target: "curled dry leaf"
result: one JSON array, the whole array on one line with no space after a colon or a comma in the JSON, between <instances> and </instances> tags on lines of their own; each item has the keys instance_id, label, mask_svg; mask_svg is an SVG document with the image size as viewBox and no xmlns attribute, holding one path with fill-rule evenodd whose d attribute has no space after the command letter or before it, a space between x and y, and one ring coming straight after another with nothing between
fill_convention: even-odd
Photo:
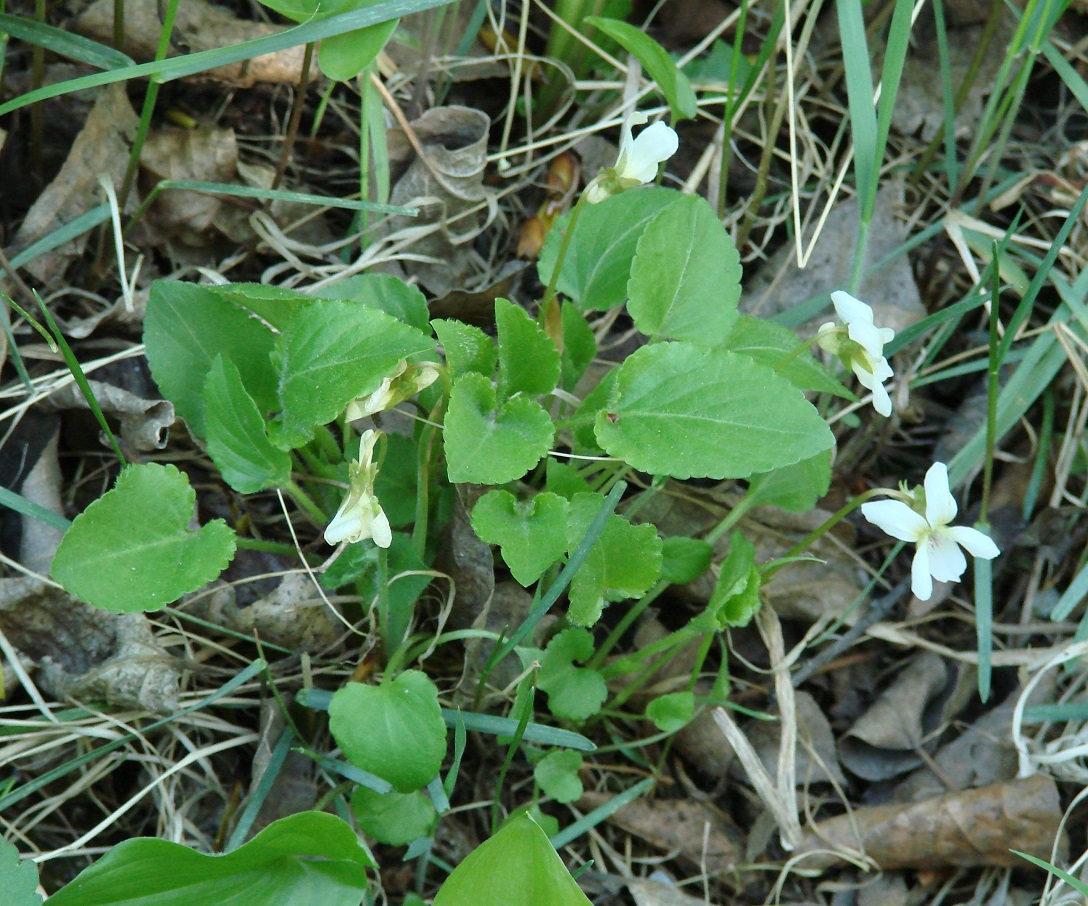
<instances>
[{"instance_id":1,"label":"curled dry leaf","mask_svg":"<svg viewBox=\"0 0 1088 906\"><path fill-rule=\"evenodd\" d=\"M1050 777L1037 775L1028 778L940 796L905 806L893 805L854 809L851 813L821 821L806 829L802 844L793 855L808 854L798 863L806 869L827 868L843 860L824 851L863 852L881 868L938 869L952 867L992 866L1025 867L1024 861L1010 851L1015 849L1050 860L1062 813L1056 784ZM1069 843L1063 834L1058 841L1058 862L1064 862Z\"/></svg>"},{"instance_id":2,"label":"curled dry leaf","mask_svg":"<svg viewBox=\"0 0 1088 906\"><path fill-rule=\"evenodd\" d=\"M184 49L171 45L171 55L200 52L256 39L284 31L284 27L240 19L227 9L201 0L187 0L178 6L175 33L184 37ZM301 73L305 50L301 45L211 70L201 75L230 83L236 87L250 87L257 83L296 83ZM124 7L126 41L124 50L138 62L154 59L162 27L157 0L126 0ZM75 22L75 31L106 44L113 44L114 0L95 0ZM310 77L316 77L319 72L315 53Z\"/></svg>"},{"instance_id":3,"label":"curled dry leaf","mask_svg":"<svg viewBox=\"0 0 1088 906\"><path fill-rule=\"evenodd\" d=\"M121 442L130 449L144 453L163 449L166 445L169 429L176 419L173 404L163 399L146 399L112 383L100 380L89 380L89 384L101 410L106 416L119 422ZM43 400L40 406L43 411L89 410L89 404L74 381L58 389Z\"/></svg>"},{"instance_id":4,"label":"curled dry leaf","mask_svg":"<svg viewBox=\"0 0 1088 906\"><path fill-rule=\"evenodd\" d=\"M740 832L717 813L695 800L638 799L624 805L607 820L661 850L679 853L684 859L705 869L711 875L723 876L732 872L744 856ZM579 807L588 810L605 805L612 797L600 792L586 792L578 802Z\"/></svg>"}]
</instances>

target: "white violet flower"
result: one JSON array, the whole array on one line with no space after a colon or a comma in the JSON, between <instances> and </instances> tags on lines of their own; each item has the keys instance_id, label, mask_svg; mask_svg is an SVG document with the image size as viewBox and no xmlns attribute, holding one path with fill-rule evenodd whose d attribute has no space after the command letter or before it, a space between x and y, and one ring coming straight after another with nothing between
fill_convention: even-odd
<instances>
[{"instance_id":1,"label":"white violet flower","mask_svg":"<svg viewBox=\"0 0 1088 906\"><path fill-rule=\"evenodd\" d=\"M372 463L375 445L382 434L372 429L364 432L360 439L359 459L349 465L349 488L342 504L324 532L325 541L331 545L337 545L344 541L352 543L371 538L378 547L387 548L391 545L392 535L390 524L374 493L374 483L378 467Z\"/></svg>"},{"instance_id":2,"label":"white violet flower","mask_svg":"<svg viewBox=\"0 0 1088 906\"><path fill-rule=\"evenodd\" d=\"M641 131L637 137L632 138L632 126L645 124L648 118L644 113L632 112L624 122L621 137L618 158L615 167L605 169L589 183L585 191L585 202L595 204L628 189L651 182L656 178L659 165L678 151L678 137L676 132L664 122L656 122Z\"/></svg>"},{"instance_id":3,"label":"white violet flower","mask_svg":"<svg viewBox=\"0 0 1088 906\"><path fill-rule=\"evenodd\" d=\"M392 373L384 379L377 389L367 396L355 399L346 406L346 416L350 421L389 410L410 397L434 383L439 377L439 366L434 363L409 363L405 360L401 360Z\"/></svg>"},{"instance_id":4,"label":"white violet flower","mask_svg":"<svg viewBox=\"0 0 1088 906\"><path fill-rule=\"evenodd\" d=\"M884 346L894 338L895 334L891 328L878 328L874 325L872 308L844 291L834 291L831 296L836 312L846 327L847 337L843 337L843 329L833 322L824 323L817 332L816 340L822 348L839 357L845 366L851 369L861 384L872 393L874 410L887 418L892 410L890 396L883 385L894 373L883 353Z\"/></svg>"},{"instance_id":5,"label":"white violet flower","mask_svg":"<svg viewBox=\"0 0 1088 906\"><path fill-rule=\"evenodd\" d=\"M928 600L932 593L932 579L947 582L959 581L966 568L966 559L960 548L964 548L974 557L989 560L999 555L1000 551L991 538L974 528L949 525L957 514L957 505L949 488L946 464L936 462L929 468L924 480L924 492L912 494L913 507L900 500L885 500L865 503L861 507L862 514L869 521L896 539L912 542L917 545L912 567L912 592L920 600Z\"/></svg>"}]
</instances>

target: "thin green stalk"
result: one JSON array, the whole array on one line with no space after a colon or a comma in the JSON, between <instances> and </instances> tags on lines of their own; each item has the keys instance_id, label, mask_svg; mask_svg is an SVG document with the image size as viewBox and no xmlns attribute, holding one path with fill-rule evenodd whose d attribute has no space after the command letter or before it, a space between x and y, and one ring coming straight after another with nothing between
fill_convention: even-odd
<instances>
[{"instance_id":1,"label":"thin green stalk","mask_svg":"<svg viewBox=\"0 0 1088 906\"><path fill-rule=\"evenodd\" d=\"M743 43L750 0L741 0L739 15L736 28L723 115L721 155L719 165L719 177L717 211L719 220L724 219L725 214L728 179L732 158L732 132L733 120L739 99L739 89L737 85L740 63L743 58Z\"/></svg>"},{"instance_id":2,"label":"thin green stalk","mask_svg":"<svg viewBox=\"0 0 1088 906\"><path fill-rule=\"evenodd\" d=\"M737 247L744 247L768 188L769 174L775 148L775 141L768 141L764 146L756 176L755 185L743 220L738 229L735 243ZM785 115L789 94L784 92L777 99L768 132L772 136L777 135ZM768 69L768 85L765 96L765 102L775 102L777 86L776 71L773 61Z\"/></svg>"},{"instance_id":3,"label":"thin green stalk","mask_svg":"<svg viewBox=\"0 0 1088 906\"><path fill-rule=\"evenodd\" d=\"M497 778L491 816L492 834L498 829L501 793L507 772L519 747L527 726L532 716L535 693L535 672L531 672L520 682L514 705L515 712L519 712L517 729L512 737L501 769Z\"/></svg>"},{"instance_id":4,"label":"thin green stalk","mask_svg":"<svg viewBox=\"0 0 1088 906\"><path fill-rule=\"evenodd\" d=\"M114 0L113 7L113 39L114 47L119 51L123 51L125 40L125 0Z\"/></svg>"},{"instance_id":5,"label":"thin green stalk","mask_svg":"<svg viewBox=\"0 0 1088 906\"><path fill-rule=\"evenodd\" d=\"M655 600L672 584L664 580L659 580L650 590L631 606L610 632L604 641L599 645L591 658L587 663L585 667L595 670L600 668L604 660L615 647L621 638L650 605Z\"/></svg>"},{"instance_id":6,"label":"thin green stalk","mask_svg":"<svg viewBox=\"0 0 1088 906\"><path fill-rule=\"evenodd\" d=\"M562 333L561 312L556 300L558 279L573 236L580 213L585 204L585 194L581 193L573 209L544 295L540 305L540 319L543 327L562 352Z\"/></svg>"},{"instance_id":7,"label":"thin green stalk","mask_svg":"<svg viewBox=\"0 0 1088 906\"><path fill-rule=\"evenodd\" d=\"M309 518L316 527L323 528L329 522L329 518L324 512L314 501L294 480L289 480L283 489Z\"/></svg>"},{"instance_id":8,"label":"thin green stalk","mask_svg":"<svg viewBox=\"0 0 1088 906\"><path fill-rule=\"evenodd\" d=\"M163 80L158 76L151 76L145 94L138 125L126 169L118 195L119 210L123 212L137 173L140 157L149 132L158 94ZM180 0L167 0L154 61L158 62L164 60L168 54Z\"/></svg>"}]
</instances>

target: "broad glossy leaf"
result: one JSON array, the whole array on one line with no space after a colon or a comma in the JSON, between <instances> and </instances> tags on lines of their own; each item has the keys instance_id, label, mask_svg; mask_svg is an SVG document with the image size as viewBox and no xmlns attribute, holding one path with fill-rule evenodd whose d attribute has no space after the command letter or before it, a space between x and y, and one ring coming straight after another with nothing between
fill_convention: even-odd
<instances>
[{"instance_id":1,"label":"broad glossy leaf","mask_svg":"<svg viewBox=\"0 0 1088 906\"><path fill-rule=\"evenodd\" d=\"M158 839L142 838L123 840L48 900L56 906L193 906L198 903L219 906L266 906L277 903L299 906L358 906L367 885L367 868L376 866L350 826L331 814L305 811L276 821L238 849L223 855L202 854L180 844Z\"/></svg>"},{"instance_id":2,"label":"broad glossy leaf","mask_svg":"<svg viewBox=\"0 0 1088 906\"><path fill-rule=\"evenodd\" d=\"M582 721L597 713L607 697L608 691L603 676L594 669L576 666L574 662L587 660L594 653L593 636L587 629L572 628L561 631L550 640L541 659L541 665L537 682L538 688L547 693L549 708L556 717L576 721Z\"/></svg>"},{"instance_id":3,"label":"broad glossy leaf","mask_svg":"<svg viewBox=\"0 0 1088 906\"><path fill-rule=\"evenodd\" d=\"M721 345L722 349L747 356L762 364L767 366L802 390L824 392L852 400L857 398L808 352L796 353L802 340L788 328L761 318L739 314Z\"/></svg>"},{"instance_id":4,"label":"broad glossy leaf","mask_svg":"<svg viewBox=\"0 0 1088 906\"><path fill-rule=\"evenodd\" d=\"M91 605L114 612L154 611L213 580L229 564L235 549L235 533L219 518L192 532L187 526L193 517L196 499L187 477L172 465L148 464L126 466L114 486L76 518L63 538L53 560L52 575L67 591Z\"/></svg>"},{"instance_id":5,"label":"broad glossy leaf","mask_svg":"<svg viewBox=\"0 0 1088 906\"><path fill-rule=\"evenodd\" d=\"M144 337L149 365L156 382L166 398L171 401L194 435L204 437L204 381L216 356L221 355L237 367L244 385L262 411L270 412L277 407L276 376L270 361L275 336L267 326L231 301L232 289L169 281L155 281L151 288L144 324Z\"/></svg>"},{"instance_id":6,"label":"broad glossy leaf","mask_svg":"<svg viewBox=\"0 0 1088 906\"><path fill-rule=\"evenodd\" d=\"M505 399L520 393L532 396L550 393L557 385L560 373L560 355L554 343L523 308L499 297L495 302L495 313L499 345L499 364L498 387L499 395Z\"/></svg>"},{"instance_id":7,"label":"broad glossy leaf","mask_svg":"<svg viewBox=\"0 0 1088 906\"><path fill-rule=\"evenodd\" d=\"M263 321L276 331L282 331L299 309L311 303L317 296L282 287L260 284L239 283L215 286L214 290L226 300L237 307Z\"/></svg>"},{"instance_id":8,"label":"broad glossy leaf","mask_svg":"<svg viewBox=\"0 0 1088 906\"><path fill-rule=\"evenodd\" d=\"M553 493L543 492L526 501L519 501L509 492L502 490L491 490L479 499L472 511L472 525L478 536L487 543L499 545L505 562L516 580L525 587L540 578L547 568L561 559L566 551L567 500Z\"/></svg>"},{"instance_id":9,"label":"broad glossy leaf","mask_svg":"<svg viewBox=\"0 0 1088 906\"><path fill-rule=\"evenodd\" d=\"M361 785L356 787L351 797L351 808L361 830L369 836L387 845L402 846L431 834L438 819L435 807L425 792L421 790L406 794L394 792L380 793Z\"/></svg>"},{"instance_id":10,"label":"broad glossy leaf","mask_svg":"<svg viewBox=\"0 0 1088 906\"><path fill-rule=\"evenodd\" d=\"M455 379L461 375L470 372L478 373L490 378L495 368L498 354L494 342L480 329L456 320L448 319L434 319L431 324L443 348L451 377Z\"/></svg>"},{"instance_id":11,"label":"broad glossy leaf","mask_svg":"<svg viewBox=\"0 0 1088 906\"><path fill-rule=\"evenodd\" d=\"M670 107L675 118L694 119L697 113L697 99L688 78L660 44L638 27L620 20L592 16L583 20L602 30L631 54L639 60L646 72L658 86Z\"/></svg>"},{"instance_id":12,"label":"broad glossy leaf","mask_svg":"<svg viewBox=\"0 0 1088 906\"><path fill-rule=\"evenodd\" d=\"M769 505L791 512L806 512L814 507L817 501L827 493L831 478L831 451L827 450L798 463L754 476L750 479L746 502L754 500L754 505Z\"/></svg>"},{"instance_id":13,"label":"broad glossy leaf","mask_svg":"<svg viewBox=\"0 0 1088 906\"><path fill-rule=\"evenodd\" d=\"M515 397L500 404L490 381L481 374L469 373L456 380L451 394L443 433L449 481L457 483L501 484L518 479L535 466L547 452L553 439L554 427L548 414L536 401L523 397Z\"/></svg>"},{"instance_id":14,"label":"broad glossy leaf","mask_svg":"<svg viewBox=\"0 0 1088 906\"><path fill-rule=\"evenodd\" d=\"M373 392L400 361L416 353L433 349L434 341L422 332L372 307L343 300L319 300L298 312L284 332L277 338L273 360L280 376L279 391L281 411L275 428L277 445L287 449L300 446L309 440L315 427L329 422L339 416L349 401Z\"/></svg>"},{"instance_id":15,"label":"broad glossy leaf","mask_svg":"<svg viewBox=\"0 0 1088 906\"><path fill-rule=\"evenodd\" d=\"M613 514L608 519L600 536L571 582L567 618L576 625L591 626L599 619L606 603L637 596L648 590L661 575L662 543L653 524L632 525L625 517ZM571 550L581 541L604 501L600 494L578 494L571 500L567 524L568 545Z\"/></svg>"},{"instance_id":16,"label":"broad glossy leaf","mask_svg":"<svg viewBox=\"0 0 1088 906\"><path fill-rule=\"evenodd\" d=\"M350 277L322 289L314 297L344 300L356 302L378 309L419 330L425 334L429 332L429 314L425 297L419 289L392 275L367 273Z\"/></svg>"},{"instance_id":17,"label":"broad glossy leaf","mask_svg":"<svg viewBox=\"0 0 1088 906\"><path fill-rule=\"evenodd\" d=\"M350 763L389 782L400 793L409 793L426 786L437 774L446 752L446 729L439 709L437 688L422 672L412 670L402 673L392 681L376 686L350 682L335 693L329 706L330 731Z\"/></svg>"},{"instance_id":18,"label":"broad glossy leaf","mask_svg":"<svg viewBox=\"0 0 1088 906\"><path fill-rule=\"evenodd\" d=\"M433 901L433 906L562 906L590 906L590 901L580 890L541 828L525 813L510 820L491 838L476 849L451 873Z\"/></svg>"},{"instance_id":19,"label":"broad glossy leaf","mask_svg":"<svg viewBox=\"0 0 1088 906\"><path fill-rule=\"evenodd\" d=\"M770 369L740 355L676 342L643 347L628 358L618 370L613 403L597 415L595 430L597 440L606 451L642 471L675 477L741 478L801 461L833 446L834 438L826 423L798 389Z\"/></svg>"},{"instance_id":20,"label":"broad glossy leaf","mask_svg":"<svg viewBox=\"0 0 1088 906\"><path fill-rule=\"evenodd\" d=\"M327 38L322 41L318 53L318 63L321 70L328 78L339 81L345 81L353 78L374 61L396 29L399 19L394 19L382 23ZM369 4L358 4L364 6Z\"/></svg>"},{"instance_id":21,"label":"broad glossy leaf","mask_svg":"<svg viewBox=\"0 0 1088 906\"><path fill-rule=\"evenodd\" d=\"M230 486L241 493L250 494L267 488L286 485L290 478L292 464L289 454L275 447L268 438L266 423L251 396L246 392L237 369L231 362L220 355L216 357L205 382L204 395L208 452Z\"/></svg>"},{"instance_id":22,"label":"broad glossy leaf","mask_svg":"<svg viewBox=\"0 0 1088 906\"><path fill-rule=\"evenodd\" d=\"M648 222L663 209L684 197L679 191L657 187L645 187L621 193L595 205L583 206L559 276L557 288L583 311L604 310L623 303L626 298L628 280L638 241ZM542 283L548 285L570 217L569 213L559 220L549 233L538 263L538 270Z\"/></svg>"},{"instance_id":23,"label":"broad glossy leaf","mask_svg":"<svg viewBox=\"0 0 1088 906\"><path fill-rule=\"evenodd\" d=\"M741 266L737 250L708 203L699 196L686 196L662 211L650 221L638 242L628 287L628 309L638 329L649 336L679 339L706 346L720 345L728 335L734 321L740 293Z\"/></svg>"}]
</instances>

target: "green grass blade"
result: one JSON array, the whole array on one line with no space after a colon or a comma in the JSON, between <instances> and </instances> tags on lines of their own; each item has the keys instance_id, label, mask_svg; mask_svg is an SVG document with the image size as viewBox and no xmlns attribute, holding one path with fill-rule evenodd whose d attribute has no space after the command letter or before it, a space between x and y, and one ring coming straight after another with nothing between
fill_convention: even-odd
<instances>
[{"instance_id":1,"label":"green grass blade","mask_svg":"<svg viewBox=\"0 0 1088 906\"><path fill-rule=\"evenodd\" d=\"M1017 855L1057 876L1063 881L1072 887L1078 892L1083 895L1088 896L1088 885L1067 872L1041 859L1016 850L1009 850Z\"/></svg>"},{"instance_id":2,"label":"green grass blade","mask_svg":"<svg viewBox=\"0 0 1088 906\"><path fill-rule=\"evenodd\" d=\"M286 760L294 735L290 727L284 727L270 755L257 785L251 789L245 807L224 848L224 852L231 852L243 844L255 820Z\"/></svg>"},{"instance_id":3,"label":"green grass blade","mask_svg":"<svg viewBox=\"0 0 1088 906\"><path fill-rule=\"evenodd\" d=\"M33 518L62 532L66 531L72 523L62 516L16 493L5 487L0 486L0 506L4 506L28 517Z\"/></svg>"},{"instance_id":4,"label":"green grass blade","mask_svg":"<svg viewBox=\"0 0 1088 906\"><path fill-rule=\"evenodd\" d=\"M1088 595L1088 562L1081 567L1081 568L1059 599L1050 615L1050 620L1059 621L1066 619L1072 612Z\"/></svg>"},{"instance_id":5,"label":"green grass blade","mask_svg":"<svg viewBox=\"0 0 1088 906\"><path fill-rule=\"evenodd\" d=\"M24 266L29 262L93 229L111 217L110 205L104 203L80 215L68 223L52 231L41 239L32 243L11 258L11 265L14 270Z\"/></svg>"},{"instance_id":6,"label":"green grass blade","mask_svg":"<svg viewBox=\"0 0 1088 906\"><path fill-rule=\"evenodd\" d=\"M91 75L40 88L0 105L0 116L38 102L77 91L132 79L158 76L160 81L168 81L200 73L225 65L250 59L377 24L423 10L445 5L451 0L387 0L383 3L291 28L278 33L229 46Z\"/></svg>"},{"instance_id":7,"label":"green grass blade","mask_svg":"<svg viewBox=\"0 0 1088 906\"><path fill-rule=\"evenodd\" d=\"M614 797L610 801L587 814L549 839L557 850L572 842L605 820L624 806L644 795L653 785L653 778L646 778L624 792Z\"/></svg>"},{"instance_id":8,"label":"green grass blade","mask_svg":"<svg viewBox=\"0 0 1088 906\"><path fill-rule=\"evenodd\" d=\"M114 70L135 65L135 61L119 51L68 31L13 15L0 13L0 32L30 44L38 46L64 57L104 70Z\"/></svg>"},{"instance_id":9,"label":"green grass blade","mask_svg":"<svg viewBox=\"0 0 1088 906\"><path fill-rule=\"evenodd\" d=\"M876 114L873 104L874 89L870 64L870 56L860 0L837 0L837 7L852 139L854 146L854 166L858 197L864 201L875 195L877 188L877 175L878 127Z\"/></svg>"}]
</instances>

